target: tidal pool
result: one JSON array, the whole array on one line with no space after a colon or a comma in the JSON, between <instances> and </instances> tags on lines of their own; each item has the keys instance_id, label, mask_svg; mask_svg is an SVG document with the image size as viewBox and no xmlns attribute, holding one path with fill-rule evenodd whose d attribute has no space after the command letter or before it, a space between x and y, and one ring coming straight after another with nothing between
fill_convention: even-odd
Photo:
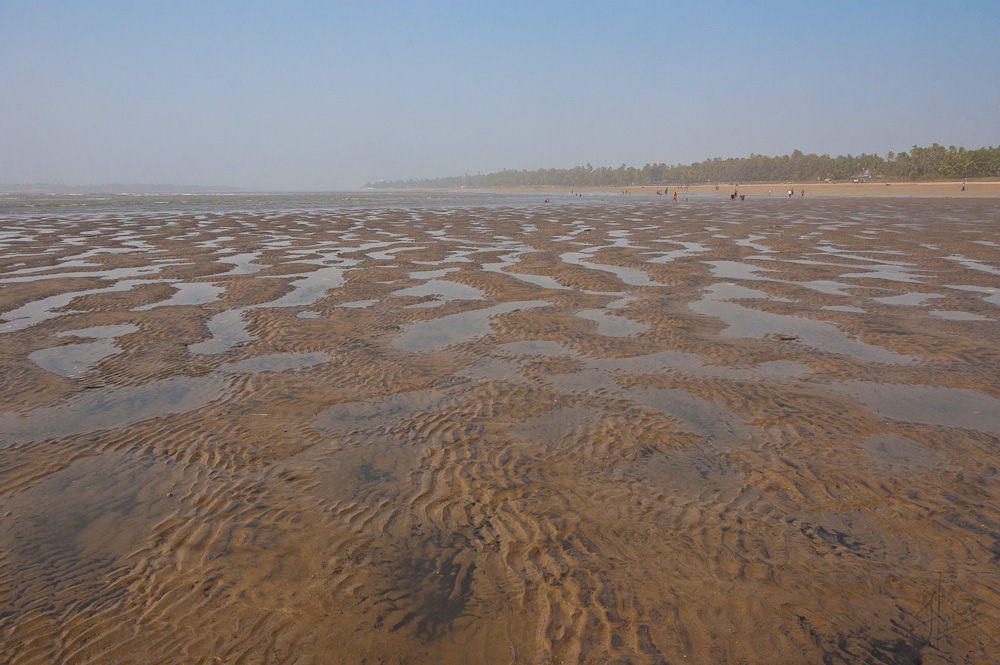
<instances>
[{"instance_id":1,"label":"tidal pool","mask_svg":"<svg viewBox=\"0 0 1000 665\"><path fill-rule=\"evenodd\" d=\"M549 302L540 300L508 302L483 309L460 313L409 325L400 335L393 340L393 347L412 352L444 349L448 345L469 341L489 332L491 328L490 319L494 316L520 310L545 306Z\"/></svg>"},{"instance_id":2,"label":"tidal pool","mask_svg":"<svg viewBox=\"0 0 1000 665\"><path fill-rule=\"evenodd\" d=\"M95 327L58 333L57 337L73 337L94 338L99 341L72 344L42 349L29 354L28 358L47 371L66 377L74 377L87 372L103 359L120 352L114 340L118 337L135 332L140 328L130 324L121 324Z\"/></svg>"}]
</instances>

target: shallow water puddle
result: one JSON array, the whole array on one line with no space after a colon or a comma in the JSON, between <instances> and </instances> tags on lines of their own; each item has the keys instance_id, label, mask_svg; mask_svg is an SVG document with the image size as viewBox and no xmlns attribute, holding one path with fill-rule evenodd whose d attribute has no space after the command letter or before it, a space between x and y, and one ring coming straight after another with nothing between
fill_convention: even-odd
<instances>
[{"instance_id":1,"label":"shallow water puddle","mask_svg":"<svg viewBox=\"0 0 1000 665\"><path fill-rule=\"evenodd\" d=\"M597 334L614 337L630 337L644 332L649 329L649 325L639 322L633 321L625 317L610 314L602 310L584 310L577 312L577 316L597 323Z\"/></svg>"},{"instance_id":2,"label":"shallow water puddle","mask_svg":"<svg viewBox=\"0 0 1000 665\"><path fill-rule=\"evenodd\" d=\"M454 376L472 380L477 382L484 381L495 381L516 382L524 380L524 368L518 360L502 357L489 356L479 360L473 365L459 370Z\"/></svg>"},{"instance_id":3,"label":"shallow water puddle","mask_svg":"<svg viewBox=\"0 0 1000 665\"><path fill-rule=\"evenodd\" d=\"M4 276L17 276L27 274L43 273L48 271L73 267L101 267L103 264L90 262L80 259L67 259L65 260L60 260L57 265L49 265L30 267L14 270L0 274ZM37 279L45 279L49 275L38 275Z\"/></svg>"},{"instance_id":4,"label":"shallow water puddle","mask_svg":"<svg viewBox=\"0 0 1000 665\"><path fill-rule=\"evenodd\" d=\"M527 418L516 425L509 433L512 437L530 440L536 444L557 452L565 449L567 438L577 429L600 416L591 408L578 406L563 406L556 403L551 410L543 414Z\"/></svg>"},{"instance_id":5,"label":"shallow water puddle","mask_svg":"<svg viewBox=\"0 0 1000 665\"><path fill-rule=\"evenodd\" d=\"M601 359L589 359L585 362L588 368L609 372L634 373L641 374L657 372L676 372L702 378L724 378L736 380L759 380L764 379L782 381L809 375L813 371L803 364L787 360L775 360L747 366L735 366L706 364L701 357L694 353L668 350L650 354L623 358Z\"/></svg>"},{"instance_id":6,"label":"shallow water puddle","mask_svg":"<svg viewBox=\"0 0 1000 665\"><path fill-rule=\"evenodd\" d=\"M314 419L310 426L320 432L327 434L342 434L357 430L364 431L396 427L401 421L409 419L420 413L438 411L450 404L458 403L456 398L437 390L429 389L406 392L374 399L337 404L327 408Z\"/></svg>"},{"instance_id":7,"label":"shallow water puddle","mask_svg":"<svg viewBox=\"0 0 1000 665\"><path fill-rule=\"evenodd\" d=\"M406 247L396 247L386 250L375 252L369 252L365 254L369 258L377 260L395 260L396 258L395 254L400 252L424 250L427 247L418 247L408 246ZM386 245L391 245L396 243L383 243Z\"/></svg>"},{"instance_id":8,"label":"shallow water puddle","mask_svg":"<svg viewBox=\"0 0 1000 665\"><path fill-rule=\"evenodd\" d=\"M735 245L745 247L755 250L764 254L774 253L776 251L767 246L759 244L757 241L766 240L769 236L751 234L745 239L734 240Z\"/></svg>"},{"instance_id":9,"label":"shallow water puddle","mask_svg":"<svg viewBox=\"0 0 1000 665\"><path fill-rule=\"evenodd\" d=\"M379 300L371 299L361 300L338 304L337 307L352 309L364 309L379 302Z\"/></svg>"},{"instance_id":10,"label":"shallow water puddle","mask_svg":"<svg viewBox=\"0 0 1000 665\"><path fill-rule=\"evenodd\" d=\"M334 361L334 358L325 352L297 353L277 353L261 355L232 362L221 365L218 370L225 373L237 375L246 373L279 372L295 369L302 369Z\"/></svg>"},{"instance_id":11,"label":"shallow water puddle","mask_svg":"<svg viewBox=\"0 0 1000 665\"><path fill-rule=\"evenodd\" d=\"M0 277L0 283L34 282L39 280L73 278L99 278L111 281L116 281L125 279L150 275L158 273L165 267L183 265L185 264L176 260L167 260L154 265L126 268L122 268L85 272L55 273L37 274L18 277Z\"/></svg>"},{"instance_id":12,"label":"shallow water puddle","mask_svg":"<svg viewBox=\"0 0 1000 665\"><path fill-rule=\"evenodd\" d=\"M840 278L855 279L876 279L907 283L920 283L927 280L927 276L918 272L919 268L907 265L887 264L869 267L862 267L865 272L858 272L846 273L839 275Z\"/></svg>"},{"instance_id":13,"label":"shallow water puddle","mask_svg":"<svg viewBox=\"0 0 1000 665\"><path fill-rule=\"evenodd\" d=\"M410 324L392 343L395 347L405 351L417 351L440 350L452 344L469 341L487 333L491 330L490 319L494 316L520 310L545 306L549 304L546 300L508 302L483 309L451 315L432 320Z\"/></svg>"},{"instance_id":14,"label":"shallow water puddle","mask_svg":"<svg viewBox=\"0 0 1000 665\"><path fill-rule=\"evenodd\" d=\"M198 305L215 301L225 291L224 287L215 284L198 282L199 283L172 283L171 286L177 291L169 299L133 308L131 311L144 311L164 306Z\"/></svg>"},{"instance_id":15,"label":"shallow water puddle","mask_svg":"<svg viewBox=\"0 0 1000 665\"><path fill-rule=\"evenodd\" d=\"M289 276L295 278L290 284L293 290L274 301L253 306L260 308L272 308L293 307L310 305L325 296L327 291L343 286L344 280L343 273L348 266L356 264L355 260L345 260L340 266L327 266L306 274Z\"/></svg>"},{"instance_id":16,"label":"shallow water puddle","mask_svg":"<svg viewBox=\"0 0 1000 665\"><path fill-rule=\"evenodd\" d=\"M345 259L344 265L325 267L303 275L283 276L296 278L291 283L293 290L273 301L227 310L214 315L207 324L211 337L207 340L187 346L188 350L193 353L211 355L222 353L238 344L248 342L257 338L247 331L248 323L244 318L244 314L249 311L262 308L278 308L308 306L323 298L328 291L338 288L344 283L343 273L347 266L357 262Z\"/></svg>"},{"instance_id":17,"label":"shallow water puddle","mask_svg":"<svg viewBox=\"0 0 1000 665\"><path fill-rule=\"evenodd\" d=\"M397 297L435 297L432 301L410 305L410 307L417 308L435 307L447 302L459 300L482 300L485 296L480 289L457 282L438 279L430 279L424 283L398 290L389 295Z\"/></svg>"},{"instance_id":18,"label":"shallow water puddle","mask_svg":"<svg viewBox=\"0 0 1000 665\"><path fill-rule=\"evenodd\" d=\"M720 319L729 326L719 334L723 337L737 337L759 339L772 335L793 337L797 341L822 351L843 354L874 362L900 364L912 363L914 359L877 346L870 345L850 338L831 323L772 313L754 309L728 301L734 298L749 298L762 296L751 296L733 289L734 285L719 283L706 288L707 294L702 300L690 303L689 307L695 312Z\"/></svg>"},{"instance_id":19,"label":"shallow water puddle","mask_svg":"<svg viewBox=\"0 0 1000 665\"><path fill-rule=\"evenodd\" d=\"M704 261L704 263L711 266L712 276L722 279L761 280L767 280L772 279L758 274L757 273L775 272L773 270L765 267L733 261Z\"/></svg>"},{"instance_id":20,"label":"shallow water puddle","mask_svg":"<svg viewBox=\"0 0 1000 665\"><path fill-rule=\"evenodd\" d=\"M586 250L582 252L568 252L560 255L560 259L566 263L598 271L611 273L624 283L633 286L666 286L653 280L643 271L639 269L613 265L596 263L587 260L590 255ZM598 251L600 247L593 247L588 251Z\"/></svg>"},{"instance_id":21,"label":"shallow water puddle","mask_svg":"<svg viewBox=\"0 0 1000 665\"><path fill-rule=\"evenodd\" d=\"M140 328L130 324L121 324L95 327L58 333L56 337L65 337L69 336L89 338L95 338L100 341L52 347L33 352L27 357L45 370L67 377L73 377L88 371L103 359L120 352L114 340L118 337L135 332Z\"/></svg>"},{"instance_id":22,"label":"shallow water puddle","mask_svg":"<svg viewBox=\"0 0 1000 665\"><path fill-rule=\"evenodd\" d=\"M938 454L933 450L909 438L892 434L881 434L868 437L864 442L863 446L873 461L890 466L921 467L932 467L939 459Z\"/></svg>"},{"instance_id":23,"label":"shallow water puddle","mask_svg":"<svg viewBox=\"0 0 1000 665\"><path fill-rule=\"evenodd\" d=\"M100 387L85 391L58 405L33 409L24 413L0 412L0 433L3 447L28 442L123 427L151 418L185 413L199 409L214 401L225 398L229 393L229 379L210 375L203 377L176 377L153 381L137 387L125 386Z\"/></svg>"},{"instance_id":24,"label":"shallow water puddle","mask_svg":"<svg viewBox=\"0 0 1000 665\"><path fill-rule=\"evenodd\" d=\"M481 265L481 269L487 272L491 272L501 274L543 288L547 288L564 290L568 288L559 283L556 279L550 276L516 272L505 270L519 262L519 253L514 253L499 257L502 262L494 263L486 263Z\"/></svg>"},{"instance_id":25,"label":"shallow water puddle","mask_svg":"<svg viewBox=\"0 0 1000 665\"><path fill-rule=\"evenodd\" d=\"M523 358L530 361L533 357L568 358L581 361L582 370L571 373L565 373L551 379L560 389L578 390L588 388L587 378L601 377L588 387L595 390L618 386L608 378L614 374L648 374L661 372L678 373L703 378L724 378L736 380L766 380L783 381L801 378L812 373L812 369L800 363L788 360L767 361L754 365L731 366L707 364L698 354L673 350L667 350L645 355L610 358L588 358L558 342L534 340L528 340L499 345L492 350L492 355L504 358Z\"/></svg>"},{"instance_id":26,"label":"shallow water puddle","mask_svg":"<svg viewBox=\"0 0 1000 665\"><path fill-rule=\"evenodd\" d=\"M924 385L893 384L857 381L829 384L829 388L852 396L868 408L884 417L898 421L982 431L1000 435L1000 400L975 390Z\"/></svg>"},{"instance_id":27,"label":"shallow water puddle","mask_svg":"<svg viewBox=\"0 0 1000 665\"><path fill-rule=\"evenodd\" d=\"M873 298L874 301L884 304L910 306L921 306L927 301L932 299L944 297L943 295L934 293L925 293L913 292L893 296Z\"/></svg>"},{"instance_id":28,"label":"shallow water puddle","mask_svg":"<svg viewBox=\"0 0 1000 665\"><path fill-rule=\"evenodd\" d=\"M62 313L54 311L65 307L78 297L103 293L127 291L138 285L153 283L149 281L122 280L109 287L64 293L49 296L26 304L13 310L0 314L0 318L4 323L0 325L0 333L16 331L50 319L60 317Z\"/></svg>"},{"instance_id":29,"label":"shallow water puddle","mask_svg":"<svg viewBox=\"0 0 1000 665\"><path fill-rule=\"evenodd\" d=\"M680 258L691 256L697 253L709 251L703 244L695 242L688 242L663 239L665 240L655 240L654 242L680 245L684 248L665 252L646 252L658 254L655 258L649 259L647 263L660 264L668 263Z\"/></svg>"},{"instance_id":30,"label":"shallow water puddle","mask_svg":"<svg viewBox=\"0 0 1000 665\"><path fill-rule=\"evenodd\" d=\"M86 559L111 565L113 560L131 553L145 540L158 522L183 508L182 500L172 492L184 479L184 465L173 465L156 458L128 453L107 452L75 461L65 468L49 475L34 485L5 499L6 508L18 513L18 519L5 523L6 534L16 544L14 566L29 568L50 556L65 563L66 559Z\"/></svg>"},{"instance_id":31,"label":"shallow water puddle","mask_svg":"<svg viewBox=\"0 0 1000 665\"><path fill-rule=\"evenodd\" d=\"M246 331L248 324L243 318L244 313L259 306L251 306L227 310L214 315L206 324L211 337L207 340L187 346L188 351L192 353L211 355L222 353L239 344L254 340L255 336Z\"/></svg>"},{"instance_id":32,"label":"shallow water puddle","mask_svg":"<svg viewBox=\"0 0 1000 665\"><path fill-rule=\"evenodd\" d=\"M537 355L555 357L576 357L577 353L559 342L535 340L528 340L524 341L512 342L493 347L493 354L507 356L526 356Z\"/></svg>"},{"instance_id":33,"label":"shallow water puddle","mask_svg":"<svg viewBox=\"0 0 1000 665\"><path fill-rule=\"evenodd\" d=\"M963 321L985 321L992 320L988 317L973 313L954 310L930 310L929 315L946 320Z\"/></svg>"},{"instance_id":34,"label":"shallow water puddle","mask_svg":"<svg viewBox=\"0 0 1000 665\"><path fill-rule=\"evenodd\" d=\"M734 494L746 490L744 477L738 470L708 449L700 448L682 448L669 450L637 460L629 469L630 473L657 492L684 501L697 497L699 501L720 501L718 494Z\"/></svg>"},{"instance_id":35,"label":"shallow water puddle","mask_svg":"<svg viewBox=\"0 0 1000 665\"><path fill-rule=\"evenodd\" d=\"M994 275L1000 275L1000 269L985 263L959 255L944 257L949 260L956 261L968 268L988 273Z\"/></svg>"},{"instance_id":36,"label":"shallow water puddle","mask_svg":"<svg viewBox=\"0 0 1000 665\"><path fill-rule=\"evenodd\" d=\"M848 284L827 280L797 281L787 281L783 280L783 282L789 284L806 288L833 295L849 297L853 297L853 294L845 291L845 289L862 290L866 288Z\"/></svg>"},{"instance_id":37,"label":"shallow water puddle","mask_svg":"<svg viewBox=\"0 0 1000 665\"><path fill-rule=\"evenodd\" d=\"M985 294L983 300L989 303L1000 307L1000 288L995 288L966 285L948 285L948 288L964 291Z\"/></svg>"},{"instance_id":38,"label":"shallow water puddle","mask_svg":"<svg viewBox=\"0 0 1000 665\"><path fill-rule=\"evenodd\" d=\"M436 260L412 260L413 265L432 265L437 266L452 263L473 263L469 256L478 252L480 250L452 250L444 259Z\"/></svg>"},{"instance_id":39,"label":"shallow water puddle","mask_svg":"<svg viewBox=\"0 0 1000 665\"><path fill-rule=\"evenodd\" d=\"M723 450L736 446L751 444L761 432L760 428L745 425L743 417L728 410L718 404L678 388L633 389L627 393L634 399L677 420L685 430L700 436L707 442L711 442L713 446Z\"/></svg>"},{"instance_id":40,"label":"shallow water puddle","mask_svg":"<svg viewBox=\"0 0 1000 665\"><path fill-rule=\"evenodd\" d=\"M754 442L754 434L760 433L759 428L746 426L743 417L699 396L679 388L645 388L623 389L615 382L607 371L591 367L574 373L552 377L551 382L556 389L569 392L587 394L598 392L613 393L616 397L640 404L669 418L676 422L679 430L694 434L722 449Z\"/></svg>"},{"instance_id":41,"label":"shallow water puddle","mask_svg":"<svg viewBox=\"0 0 1000 665\"><path fill-rule=\"evenodd\" d=\"M447 268L436 270L412 271L408 274L408 278L417 280L424 279L439 279L460 269L456 267L450 267L452 268Z\"/></svg>"}]
</instances>

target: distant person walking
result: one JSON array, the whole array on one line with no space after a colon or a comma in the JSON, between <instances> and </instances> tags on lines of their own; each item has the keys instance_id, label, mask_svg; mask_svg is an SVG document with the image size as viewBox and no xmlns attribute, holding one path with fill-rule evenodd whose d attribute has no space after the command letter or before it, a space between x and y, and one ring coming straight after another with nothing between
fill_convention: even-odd
<instances>
[{"instance_id":1,"label":"distant person walking","mask_svg":"<svg viewBox=\"0 0 1000 665\"><path fill-rule=\"evenodd\" d=\"M802 189L801 192L801 197L805 198L804 197L804 189Z\"/></svg>"},{"instance_id":2,"label":"distant person walking","mask_svg":"<svg viewBox=\"0 0 1000 665\"><path fill-rule=\"evenodd\" d=\"M790 198L794 195L794 191L793 189L789 189L788 192L788 197Z\"/></svg>"}]
</instances>

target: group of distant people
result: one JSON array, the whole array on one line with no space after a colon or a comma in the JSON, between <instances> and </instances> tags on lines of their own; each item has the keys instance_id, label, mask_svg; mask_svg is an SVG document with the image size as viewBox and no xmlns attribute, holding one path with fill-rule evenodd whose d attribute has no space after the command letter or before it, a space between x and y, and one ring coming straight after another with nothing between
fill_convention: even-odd
<instances>
[{"instance_id":1,"label":"group of distant people","mask_svg":"<svg viewBox=\"0 0 1000 665\"><path fill-rule=\"evenodd\" d=\"M731 201L735 201L737 197L743 202L745 199L745 194L742 195L738 193L738 189L734 189L734 191L730 196ZM688 192L689 186L685 185L674 191L672 197L675 204L678 199L678 191L681 189ZM787 191L788 198L792 198L795 194L794 188L789 188ZM663 191L657 190L656 195L670 195L669 189ZM621 189L622 195L627 195L631 193L628 189ZM966 191L967 182L962 182L961 191ZM800 190L800 197L804 199L805 193L804 188ZM570 191L575 196L583 196L583 194ZM719 191L719 184L715 182L715 190ZM767 193L769 197L773 193L769 189ZM890 182L886 181L885 185L890 187ZM549 203L548 198L544 202Z\"/></svg>"},{"instance_id":2,"label":"group of distant people","mask_svg":"<svg viewBox=\"0 0 1000 665\"><path fill-rule=\"evenodd\" d=\"M670 193L668 189L663 191L657 190L656 194L659 196L662 195L669 195ZM677 189L673 194L673 201L676 203L678 199ZM684 199L687 201L687 198Z\"/></svg>"},{"instance_id":3,"label":"group of distant people","mask_svg":"<svg viewBox=\"0 0 1000 665\"><path fill-rule=\"evenodd\" d=\"M739 194L738 188L734 188L733 192L730 196L731 201L735 201L738 197L741 201L745 201L746 194ZM678 191L689 191L689 186L683 185L677 188L672 194L672 199L675 204L678 200ZM655 191L658 196L664 195L671 196L669 189ZM787 190L788 198L792 198L795 194L795 189L791 188ZM632 193L629 189L621 189L621 195L628 195ZM800 197L804 198L805 192L804 188L799 191ZM583 194L571 191L574 196L583 196ZM715 182L715 190L719 190L719 184ZM962 186L962 191L966 191L966 186L964 182ZM772 193L771 190L766 191L769 197ZM549 199L546 199L545 203L549 203ZM737 182L737 185L742 184Z\"/></svg>"},{"instance_id":4,"label":"group of distant people","mask_svg":"<svg viewBox=\"0 0 1000 665\"><path fill-rule=\"evenodd\" d=\"M739 194L738 189L734 189L734 192L730 196L731 201L735 201L737 197L742 201L745 200L745 194ZM794 188L789 188L787 192L789 198L793 197L795 192ZM800 189L800 196L804 198L805 194L804 189ZM771 190L768 190L767 194L770 196L771 194ZM718 189L718 185L716 185L716 189Z\"/></svg>"}]
</instances>

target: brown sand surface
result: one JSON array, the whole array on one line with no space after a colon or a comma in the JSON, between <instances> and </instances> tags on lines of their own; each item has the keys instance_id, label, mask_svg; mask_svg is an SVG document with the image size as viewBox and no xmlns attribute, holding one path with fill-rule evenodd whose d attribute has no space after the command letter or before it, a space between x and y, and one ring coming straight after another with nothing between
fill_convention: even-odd
<instances>
[{"instance_id":1,"label":"brown sand surface","mask_svg":"<svg viewBox=\"0 0 1000 665\"><path fill-rule=\"evenodd\" d=\"M0 200L0 661L7 663L997 663L1000 643L1000 202L987 198L824 198L694 198L674 204L647 197L439 194L241 197L23 197Z\"/></svg>"}]
</instances>

